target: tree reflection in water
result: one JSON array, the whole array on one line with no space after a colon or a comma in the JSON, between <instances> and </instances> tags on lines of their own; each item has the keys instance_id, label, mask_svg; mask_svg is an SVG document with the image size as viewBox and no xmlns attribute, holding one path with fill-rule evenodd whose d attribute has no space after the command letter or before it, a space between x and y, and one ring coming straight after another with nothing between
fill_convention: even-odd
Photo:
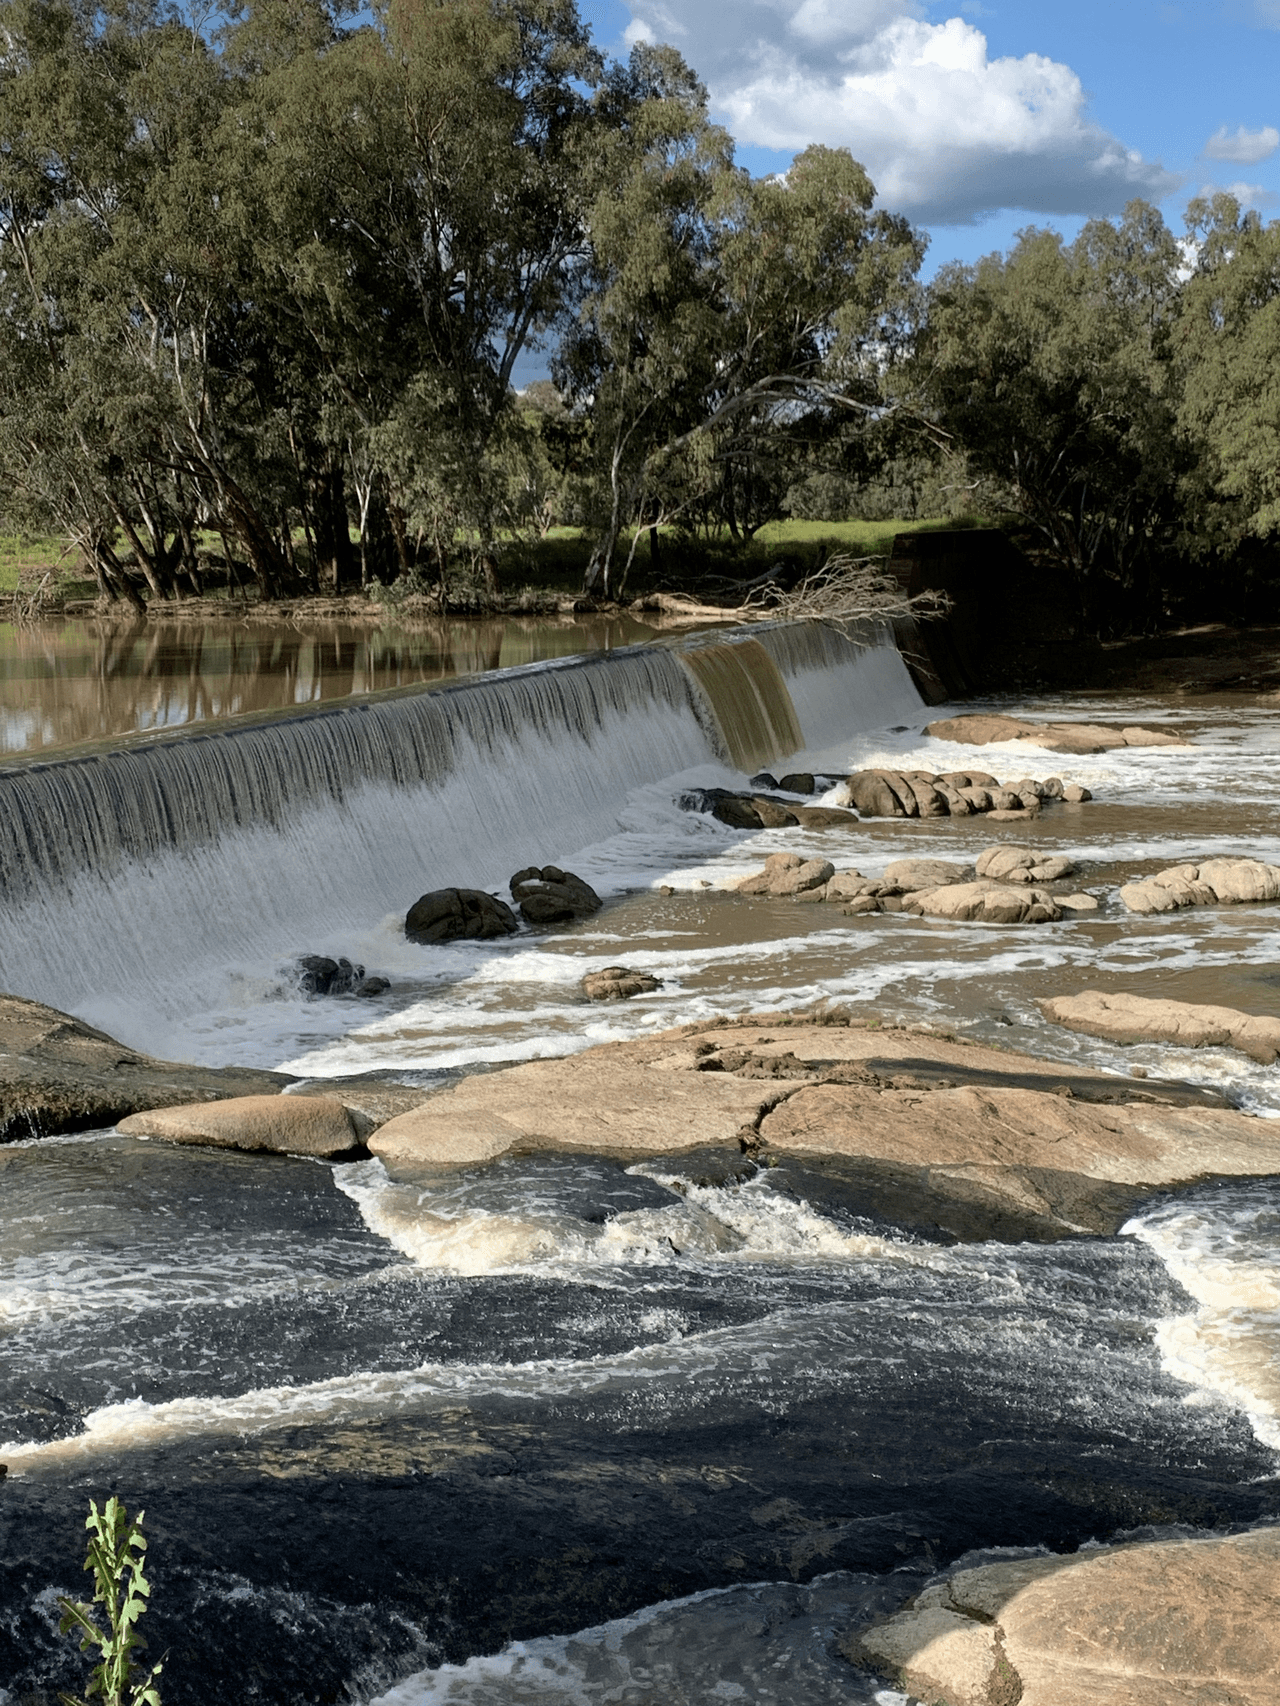
<instances>
[{"instance_id":1,"label":"tree reflection in water","mask_svg":"<svg viewBox=\"0 0 1280 1706\"><path fill-rule=\"evenodd\" d=\"M144 621L130 627L79 619L54 619L34 625L0 625L0 752L13 754L43 751L89 741L292 706L313 705L389 689L634 643L654 637L655 628L630 618L449 618L379 627L325 620L296 624L268 620Z\"/></svg>"}]
</instances>

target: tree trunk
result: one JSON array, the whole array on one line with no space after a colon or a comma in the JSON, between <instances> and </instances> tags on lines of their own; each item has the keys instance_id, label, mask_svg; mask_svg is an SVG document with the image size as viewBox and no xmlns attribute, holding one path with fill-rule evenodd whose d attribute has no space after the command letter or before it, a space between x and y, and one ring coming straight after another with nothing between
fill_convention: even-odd
<instances>
[{"instance_id":1,"label":"tree trunk","mask_svg":"<svg viewBox=\"0 0 1280 1706\"><path fill-rule=\"evenodd\" d=\"M355 584L359 573L358 563L350 538L350 524L346 500L344 459L341 453L331 448L326 453L323 467L310 478L310 495L314 529L317 572L326 588L339 595Z\"/></svg>"}]
</instances>

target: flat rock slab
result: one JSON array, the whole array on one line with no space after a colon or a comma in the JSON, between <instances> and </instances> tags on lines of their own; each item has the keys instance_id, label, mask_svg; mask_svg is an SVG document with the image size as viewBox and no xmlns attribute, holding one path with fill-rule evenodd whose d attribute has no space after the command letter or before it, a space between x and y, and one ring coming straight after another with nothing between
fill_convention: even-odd
<instances>
[{"instance_id":1,"label":"flat rock slab","mask_svg":"<svg viewBox=\"0 0 1280 1706\"><path fill-rule=\"evenodd\" d=\"M1007 1562L961 1572L923 1592L910 1609L842 1644L847 1657L888 1674L914 1695L937 1706L1203 1706L1276 1706L1280 1689L1280 1528L1270 1526L1227 1538L1170 1541Z\"/></svg>"},{"instance_id":2,"label":"flat rock slab","mask_svg":"<svg viewBox=\"0 0 1280 1706\"><path fill-rule=\"evenodd\" d=\"M0 994L0 1143L110 1126L140 1110L233 1097L277 1093L294 1080L287 1074L239 1068L206 1068L160 1060L131 1049L69 1014L24 998Z\"/></svg>"},{"instance_id":3,"label":"flat rock slab","mask_svg":"<svg viewBox=\"0 0 1280 1706\"><path fill-rule=\"evenodd\" d=\"M1072 996L1048 998L1037 1003L1047 1018L1073 1031L1122 1043L1159 1042L1191 1047L1224 1046L1240 1050L1262 1065L1273 1064L1280 1053L1280 1019L1250 1014L1231 1008L1091 990Z\"/></svg>"},{"instance_id":4,"label":"flat rock slab","mask_svg":"<svg viewBox=\"0 0 1280 1706\"><path fill-rule=\"evenodd\" d=\"M345 1106L335 1098L315 1096L256 1095L209 1103L152 1109L121 1120L117 1128L123 1133L183 1144L197 1144L246 1151L264 1151L332 1159L351 1154L361 1142Z\"/></svg>"},{"instance_id":5,"label":"flat rock slab","mask_svg":"<svg viewBox=\"0 0 1280 1706\"><path fill-rule=\"evenodd\" d=\"M1052 723L1026 720L995 714L968 714L929 723L923 732L934 738L974 745L984 745L1017 740L1030 742L1050 751L1080 754L1096 753L1128 747L1183 746L1191 744L1165 731L1140 727L1062 722Z\"/></svg>"},{"instance_id":6,"label":"flat rock slab","mask_svg":"<svg viewBox=\"0 0 1280 1706\"><path fill-rule=\"evenodd\" d=\"M1219 1175L1247 1176L1280 1172L1280 1131L1190 1087L1131 1081L913 1031L844 1023L790 1023L783 1019L685 1026L643 1041L603 1045L567 1059L535 1062L463 1081L374 1132L368 1148L395 1169L472 1165L512 1152L561 1151L640 1156L718 1147L776 1162L888 1167L895 1178L914 1168L921 1188L978 1206L985 1214L1032 1228L1020 1237L1116 1229L1117 1189L1141 1192Z\"/></svg>"}]
</instances>

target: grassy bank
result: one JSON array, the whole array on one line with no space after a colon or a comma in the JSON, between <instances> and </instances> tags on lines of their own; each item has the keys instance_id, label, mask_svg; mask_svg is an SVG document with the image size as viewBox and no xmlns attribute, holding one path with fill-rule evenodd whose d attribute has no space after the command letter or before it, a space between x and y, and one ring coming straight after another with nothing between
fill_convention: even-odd
<instances>
[{"instance_id":1,"label":"grassy bank","mask_svg":"<svg viewBox=\"0 0 1280 1706\"><path fill-rule=\"evenodd\" d=\"M750 542L734 541L726 531L712 537L689 537L674 531L662 532L656 561L652 555L648 530L641 530L627 591L633 595L658 588L713 592L716 581L748 579L782 560L804 570L815 568L830 555L888 556L896 533L968 525L946 517L916 521L781 521L767 525ZM573 594L580 591L594 540L579 528L552 528L541 540L511 539L501 549L499 571L504 592L517 593L524 588L552 594ZM63 537L0 534L0 597L52 571L55 578L51 591L57 599L93 598L96 588L92 578L85 579L77 550ZM216 597L222 573L219 544L217 569L211 569L208 591ZM619 548L623 561L630 548L631 536L624 536ZM297 539L294 546L305 555L305 541Z\"/></svg>"}]
</instances>

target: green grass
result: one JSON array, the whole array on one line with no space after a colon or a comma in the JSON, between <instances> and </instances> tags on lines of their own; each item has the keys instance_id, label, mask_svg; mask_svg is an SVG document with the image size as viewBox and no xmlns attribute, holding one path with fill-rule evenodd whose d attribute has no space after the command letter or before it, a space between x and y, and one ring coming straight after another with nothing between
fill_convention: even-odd
<instances>
[{"instance_id":1,"label":"green grass","mask_svg":"<svg viewBox=\"0 0 1280 1706\"><path fill-rule=\"evenodd\" d=\"M0 593L10 593L17 589L20 575L24 569L42 572L47 569L60 567L64 571L73 566L79 555L73 549L67 550L68 542L56 536L30 536L14 534L0 534Z\"/></svg>"},{"instance_id":2,"label":"green grass","mask_svg":"<svg viewBox=\"0 0 1280 1706\"><path fill-rule=\"evenodd\" d=\"M696 589L702 580L745 579L762 572L782 557L807 570L838 551L861 556L889 555L896 533L985 524L945 518L916 521L778 521L765 526L750 543L732 540L726 530L711 539L689 537L663 530L659 564L651 564L648 531L642 531L627 591L630 595L658 587ZM500 574L504 590L512 594L527 586L542 592L570 594L580 592L591 549L591 538L579 529L555 526L541 540L510 540L501 551ZM58 591L62 597L93 597L96 584L77 575L78 553L59 537L0 534L0 595L15 591L21 574L58 569ZM221 544L211 535L201 535L201 547L220 554ZM630 535L624 535L619 548L622 562L630 545Z\"/></svg>"}]
</instances>

